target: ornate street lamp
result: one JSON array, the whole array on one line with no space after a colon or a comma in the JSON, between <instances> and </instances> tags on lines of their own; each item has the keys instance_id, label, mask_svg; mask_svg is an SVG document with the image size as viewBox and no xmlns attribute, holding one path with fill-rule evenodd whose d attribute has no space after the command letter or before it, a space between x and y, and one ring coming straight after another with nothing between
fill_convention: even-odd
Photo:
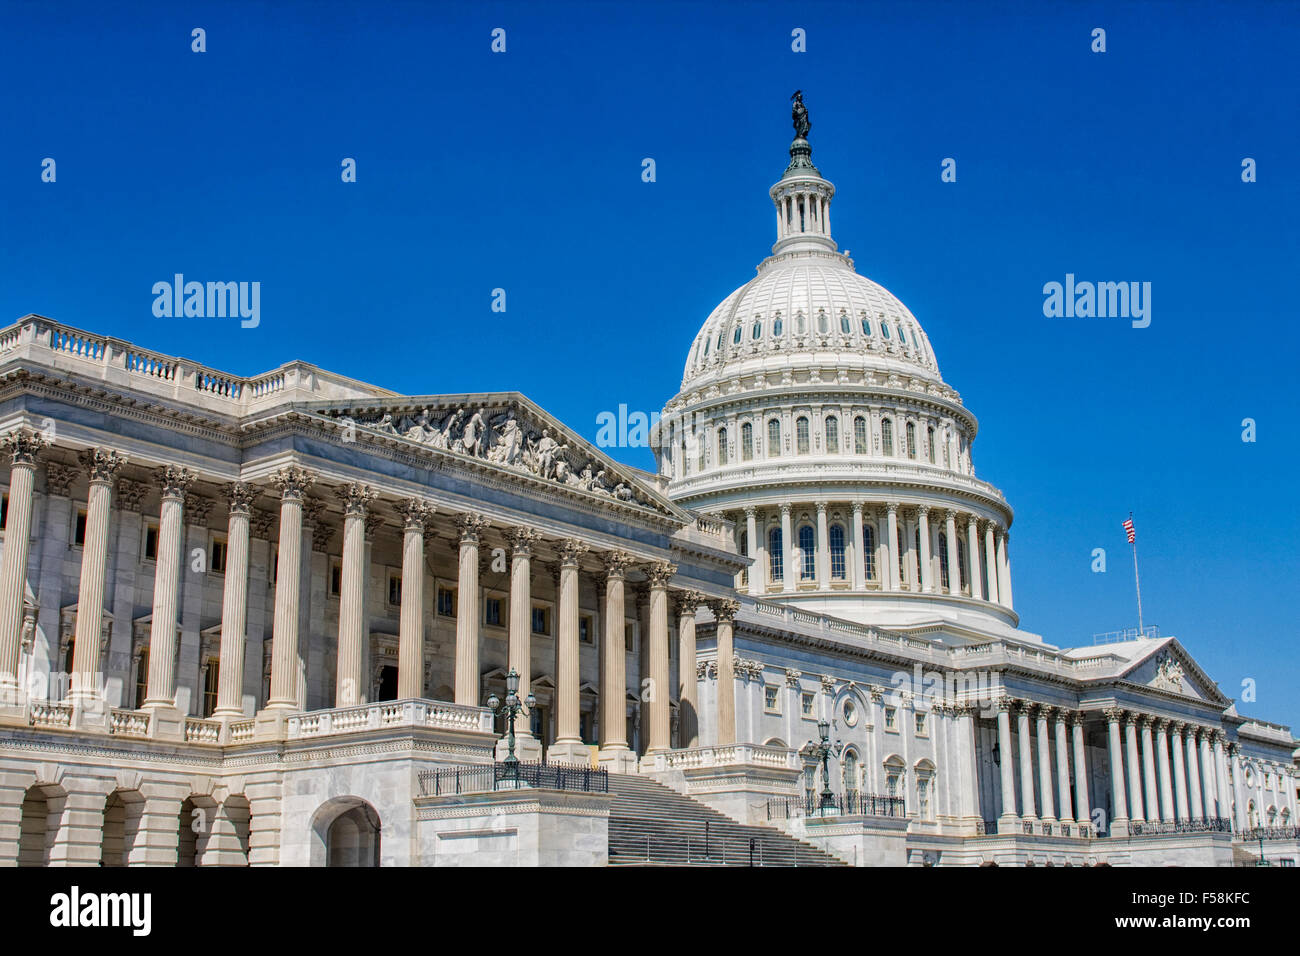
<instances>
[{"instance_id":1,"label":"ornate street lamp","mask_svg":"<svg viewBox=\"0 0 1300 956\"><path fill-rule=\"evenodd\" d=\"M488 699L487 706L497 716L504 717L507 722L508 731L507 735L508 753L503 763L508 776L512 777L517 786L519 779L519 761L515 753L515 718L521 714L530 714L536 706L536 697L531 693L521 702L517 694L520 678L515 669L511 668L506 677L506 697L504 703L493 693Z\"/></svg>"},{"instance_id":2,"label":"ornate street lamp","mask_svg":"<svg viewBox=\"0 0 1300 956\"><path fill-rule=\"evenodd\" d=\"M820 794L819 813L823 815L836 808L834 795L829 785L829 757L833 754L838 759L844 748L843 742L837 739L832 745L830 741L830 723L823 719L818 722L820 741L809 745L809 753L822 762L823 780L823 789Z\"/></svg>"}]
</instances>

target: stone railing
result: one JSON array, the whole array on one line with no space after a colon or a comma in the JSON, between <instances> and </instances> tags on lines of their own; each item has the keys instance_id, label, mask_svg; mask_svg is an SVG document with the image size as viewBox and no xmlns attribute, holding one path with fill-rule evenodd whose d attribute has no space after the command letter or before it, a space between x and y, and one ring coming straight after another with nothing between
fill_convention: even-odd
<instances>
[{"instance_id":1,"label":"stone railing","mask_svg":"<svg viewBox=\"0 0 1300 956\"><path fill-rule=\"evenodd\" d=\"M28 721L31 726L40 727L70 728L73 714L73 708L71 704L39 700L31 700L28 711Z\"/></svg>"},{"instance_id":2,"label":"stone railing","mask_svg":"<svg viewBox=\"0 0 1300 956\"><path fill-rule=\"evenodd\" d=\"M410 699L319 711L291 716L288 720L288 739L298 739L400 728L424 728L485 733L493 733L491 712L483 708L419 699Z\"/></svg>"},{"instance_id":3,"label":"stone railing","mask_svg":"<svg viewBox=\"0 0 1300 956\"><path fill-rule=\"evenodd\" d=\"M745 744L702 747L680 750L672 750L654 755L655 771L679 770L746 765L798 771L801 766L796 751L787 748Z\"/></svg>"},{"instance_id":4,"label":"stone railing","mask_svg":"<svg viewBox=\"0 0 1300 956\"><path fill-rule=\"evenodd\" d=\"M193 743L217 744L221 741L222 721L214 720L194 718L186 718L184 725L184 737L186 742Z\"/></svg>"},{"instance_id":5,"label":"stone railing","mask_svg":"<svg viewBox=\"0 0 1300 956\"><path fill-rule=\"evenodd\" d=\"M228 739L230 743L240 743L250 741L254 738L256 722L253 718L229 722Z\"/></svg>"},{"instance_id":6,"label":"stone railing","mask_svg":"<svg viewBox=\"0 0 1300 956\"><path fill-rule=\"evenodd\" d=\"M107 725L110 734L121 736L127 736L147 738L150 732L150 716L148 712L114 708L109 710Z\"/></svg>"}]
</instances>

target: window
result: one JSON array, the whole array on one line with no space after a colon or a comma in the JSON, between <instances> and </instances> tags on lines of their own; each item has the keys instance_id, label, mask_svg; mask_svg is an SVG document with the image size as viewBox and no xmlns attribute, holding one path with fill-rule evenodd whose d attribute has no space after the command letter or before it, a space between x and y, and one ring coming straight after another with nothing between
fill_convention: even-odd
<instances>
[{"instance_id":1,"label":"window","mask_svg":"<svg viewBox=\"0 0 1300 956\"><path fill-rule=\"evenodd\" d=\"M887 456L893 456L894 452L893 447L893 425L891 419L886 418L881 421L881 434L883 449L883 454Z\"/></svg>"},{"instance_id":2,"label":"window","mask_svg":"<svg viewBox=\"0 0 1300 956\"><path fill-rule=\"evenodd\" d=\"M733 344L739 345L742 338L743 330L741 325L738 323L733 332Z\"/></svg>"},{"instance_id":3,"label":"window","mask_svg":"<svg viewBox=\"0 0 1300 956\"><path fill-rule=\"evenodd\" d=\"M924 820L930 819L930 798L929 777L918 777L917 782L917 800L918 806L917 811L920 818Z\"/></svg>"},{"instance_id":4,"label":"window","mask_svg":"<svg viewBox=\"0 0 1300 956\"><path fill-rule=\"evenodd\" d=\"M805 318L802 312L800 311L796 313L795 328L797 334L802 335L806 332L806 327Z\"/></svg>"},{"instance_id":5,"label":"window","mask_svg":"<svg viewBox=\"0 0 1300 956\"><path fill-rule=\"evenodd\" d=\"M456 616L456 611L455 592L451 589L439 586L437 590L437 614L441 616L452 617Z\"/></svg>"},{"instance_id":6,"label":"window","mask_svg":"<svg viewBox=\"0 0 1300 956\"><path fill-rule=\"evenodd\" d=\"M753 324L752 329L752 340L758 340L761 336L762 328L762 324L760 320L756 319Z\"/></svg>"},{"instance_id":7,"label":"window","mask_svg":"<svg viewBox=\"0 0 1300 956\"><path fill-rule=\"evenodd\" d=\"M959 532L956 539L959 580L959 588L964 591L968 590L967 556L965 542Z\"/></svg>"},{"instance_id":8,"label":"window","mask_svg":"<svg viewBox=\"0 0 1300 956\"><path fill-rule=\"evenodd\" d=\"M920 590L924 581L924 571L921 567L921 562L920 558L921 552L921 541L919 525L914 529L913 552L917 565L917 573L915 581L913 583L915 589Z\"/></svg>"},{"instance_id":9,"label":"window","mask_svg":"<svg viewBox=\"0 0 1300 956\"><path fill-rule=\"evenodd\" d=\"M949 545L946 532L940 531L938 537L938 545L940 572L940 581L941 587L944 592L948 591L950 587L950 583L948 569L948 551Z\"/></svg>"},{"instance_id":10,"label":"window","mask_svg":"<svg viewBox=\"0 0 1300 956\"><path fill-rule=\"evenodd\" d=\"M826 434L826 449L828 454L838 454L839 448L838 421L836 417L832 416L827 418L825 422Z\"/></svg>"},{"instance_id":11,"label":"window","mask_svg":"<svg viewBox=\"0 0 1300 956\"><path fill-rule=\"evenodd\" d=\"M209 718L217 708L219 683L219 658L213 657L208 660L205 670L205 674L202 704L202 717Z\"/></svg>"},{"instance_id":12,"label":"window","mask_svg":"<svg viewBox=\"0 0 1300 956\"><path fill-rule=\"evenodd\" d=\"M885 340L889 340L891 338L889 325L882 321L880 325L881 331L883 336Z\"/></svg>"},{"instance_id":13,"label":"window","mask_svg":"<svg viewBox=\"0 0 1300 956\"><path fill-rule=\"evenodd\" d=\"M549 636L551 632L550 621L550 608L542 606L536 606L532 608L532 633L536 635Z\"/></svg>"},{"instance_id":14,"label":"window","mask_svg":"<svg viewBox=\"0 0 1300 956\"><path fill-rule=\"evenodd\" d=\"M771 685L765 685L764 692L765 710L770 713L779 713L779 700L778 687Z\"/></svg>"},{"instance_id":15,"label":"window","mask_svg":"<svg viewBox=\"0 0 1300 956\"><path fill-rule=\"evenodd\" d=\"M703 356L707 357L710 351L711 345L711 341L707 337L704 343Z\"/></svg>"},{"instance_id":16,"label":"window","mask_svg":"<svg viewBox=\"0 0 1300 956\"><path fill-rule=\"evenodd\" d=\"M9 500L9 495L6 493L0 496L0 530L1 532L7 523L7 512Z\"/></svg>"},{"instance_id":17,"label":"window","mask_svg":"<svg viewBox=\"0 0 1300 956\"><path fill-rule=\"evenodd\" d=\"M771 419L768 423L768 438L767 440L769 457L778 457L780 454L780 423L778 419Z\"/></svg>"},{"instance_id":18,"label":"window","mask_svg":"<svg viewBox=\"0 0 1300 956\"><path fill-rule=\"evenodd\" d=\"M224 573L226 569L228 549L227 540L224 536L214 535L211 540L209 570L216 573Z\"/></svg>"},{"instance_id":19,"label":"window","mask_svg":"<svg viewBox=\"0 0 1300 956\"><path fill-rule=\"evenodd\" d=\"M936 464L935 447L935 430L931 425L927 430L927 457L930 464Z\"/></svg>"},{"instance_id":20,"label":"window","mask_svg":"<svg viewBox=\"0 0 1300 956\"><path fill-rule=\"evenodd\" d=\"M579 619L579 639L580 643L591 645L595 642L594 631L594 623L593 618L589 615L582 615Z\"/></svg>"},{"instance_id":21,"label":"window","mask_svg":"<svg viewBox=\"0 0 1300 956\"><path fill-rule=\"evenodd\" d=\"M701 470L705 469L707 458L707 432L701 436L699 441L698 468Z\"/></svg>"},{"instance_id":22,"label":"window","mask_svg":"<svg viewBox=\"0 0 1300 956\"><path fill-rule=\"evenodd\" d=\"M797 454L807 454L810 448L809 431L809 423L806 417L801 416L796 421L796 448Z\"/></svg>"},{"instance_id":23,"label":"window","mask_svg":"<svg viewBox=\"0 0 1300 956\"><path fill-rule=\"evenodd\" d=\"M886 774L886 795L890 797L896 797L900 796L899 790L900 788L900 774L896 772L890 772Z\"/></svg>"},{"instance_id":24,"label":"window","mask_svg":"<svg viewBox=\"0 0 1300 956\"><path fill-rule=\"evenodd\" d=\"M390 606L400 607L401 603L401 588L402 580L400 574L390 573L387 580L387 599Z\"/></svg>"},{"instance_id":25,"label":"window","mask_svg":"<svg viewBox=\"0 0 1300 956\"><path fill-rule=\"evenodd\" d=\"M812 525L804 525L799 528L798 537L801 554L801 580L815 580L816 568L815 533Z\"/></svg>"},{"instance_id":26,"label":"window","mask_svg":"<svg viewBox=\"0 0 1300 956\"><path fill-rule=\"evenodd\" d=\"M916 459L917 455L916 442L916 431L914 423L908 422L906 425L906 436L907 456L911 459Z\"/></svg>"},{"instance_id":27,"label":"window","mask_svg":"<svg viewBox=\"0 0 1300 956\"><path fill-rule=\"evenodd\" d=\"M490 626L494 626L498 627L502 626L502 600L498 598L488 597L484 599L484 624Z\"/></svg>"},{"instance_id":28,"label":"window","mask_svg":"<svg viewBox=\"0 0 1300 956\"><path fill-rule=\"evenodd\" d=\"M725 332L724 330L719 330L717 337L715 349L719 351L722 349Z\"/></svg>"},{"instance_id":29,"label":"window","mask_svg":"<svg viewBox=\"0 0 1300 956\"><path fill-rule=\"evenodd\" d=\"M903 533L902 522L900 521L896 530L896 534L895 547L897 556L898 570L898 581L901 586L906 580L906 570L905 553L903 549Z\"/></svg>"},{"instance_id":30,"label":"window","mask_svg":"<svg viewBox=\"0 0 1300 956\"><path fill-rule=\"evenodd\" d=\"M718 453L718 466L725 466L728 462L728 455L727 432L726 428L719 428L717 433Z\"/></svg>"},{"instance_id":31,"label":"window","mask_svg":"<svg viewBox=\"0 0 1300 956\"><path fill-rule=\"evenodd\" d=\"M780 338L783 332L783 321L779 312L777 312L773 324L773 334L774 338Z\"/></svg>"},{"instance_id":32,"label":"window","mask_svg":"<svg viewBox=\"0 0 1300 956\"><path fill-rule=\"evenodd\" d=\"M145 560L157 560L159 537L159 528L157 523L150 522L145 525L143 534L142 555ZM81 539L78 543L84 543L84 517L78 519L82 522L80 531Z\"/></svg>"},{"instance_id":33,"label":"window","mask_svg":"<svg viewBox=\"0 0 1300 956\"><path fill-rule=\"evenodd\" d=\"M865 418L861 416L857 416L854 421L854 452L860 455L867 454L868 450L867 427Z\"/></svg>"},{"instance_id":34,"label":"window","mask_svg":"<svg viewBox=\"0 0 1300 956\"><path fill-rule=\"evenodd\" d=\"M783 552L782 529L773 527L769 532L769 548L768 546L770 581L779 582L783 580Z\"/></svg>"},{"instance_id":35,"label":"window","mask_svg":"<svg viewBox=\"0 0 1300 956\"><path fill-rule=\"evenodd\" d=\"M742 425L741 431L742 447L741 451L743 461L749 461L753 459L753 429L752 424L747 422Z\"/></svg>"},{"instance_id":36,"label":"window","mask_svg":"<svg viewBox=\"0 0 1300 956\"><path fill-rule=\"evenodd\" d=\"M625 622L625 646L626 652L630 654L635 653L636 649L636 633L635 624L631 622Z\"/></svg>"},{"instance_id":37,"label":"window","mask_svg":"<svg viewBox=\"0 0 1300 956\"><path fill-rule=\"evenodd\" d=\"M861 316L861 326L863 335L868 337L872 335L872 331L869 318L863 313Z\"/></svg>"},{"instance_id":38,"label":"window","mask_svg":"<svg viewBox=\"0 0 1300 956\"><path fill-rule=\"evenodd\" d=\"M840 317L840 322L841 332L845 335L849 335L851 332L851 326L849 318L845 313L841 312Z\"/></svg>"},{"instance_id":39,"label":"window","mask_svg":"<svg viewBox=\"0 0 1300 956\"><path fill-rule=\"evenodd\" d=\"M901 322L898 326L898 339L900 344L905 348L907 343L906 342L906 337Z\"/></svg>"},{"instance_id":40,"label":"window","mask_svg":"<svg viewBox=\"0 0 1300 956\"><path fill-rule=\"evenodd\" d=\"M914 713L915 725L915 732L916 736L923 737L927 736L927 729L926 714L921 712Z\"/></svg>"},{"instance_id":41,"label":"window","mask_svg":"<svg viewBox=\"0 0 1300 956\"><path fill-rule=\"evenodd\" d=\"M142 709L147 696L147 685L149 666L149 647L144 647L140 653L136 676L135 689L135 710Z\"/></svg>"},{"instance_id":42,"label":"window","mask_svg":"<svg viewBox=\"0 0 1300 956\"><path fill-rule=\"evenodd\" d=\"M876 555L875 530L871 524L863 524L863 557L865 578L869 581L876 579Z\"/></svg>"},{"instance_id":43,"label":"window","mask_svg":"<svg viewBox=\"0 0 1300 956\"><path fill-rule=\"evenodd\" d=\"M823 310L819 310L817 320L819 334L827 334L829 330L828 319Z\"/></svg>"},{"instance_id":44,"label":"window","mask_svg":"<svg viewBox=\"0 0 1300 956\"><path fill-rule=\"evenodd\" d=\"M858 789L858 761L855 751L849 750L844 753L842 764L842 786L844 794L856 793Z\"/></svg>"},{"instance_id":45,"label":"window","mask_svg":"<svg viewBox=\"0 0 1300 956\"><path fill-rule=\"evenodd\" d=\"M815 701L813 693L803 692L801 698L801 708L802 716L806 718L810 718L814 716L814 707Z\"/></svg>"},{"instance_id":46,"label":"window","mask_svg":"<svg viewBox=\"0 0 1300 956\"><path fill-rule=\"evenodd\" d=\"M842 580L846 578L845 555L845 535L843 525L835 524L830 527L828 536L832 579Z\"/></svg>"},{"instance_id":47,"label":"window","mask_svg":"<svg viewBox=\"0 0 1300 956\"><path fill-rule=\"evenodd\" d=\"M74 546L84 546L85 541L87 513L85 509L78 509L76 513L73 531L73 542Z\"/></svg>"},{"instance_id":48,"label":"window","mask_svg":"<svg viewBox=\"0 0 1300 956\"><path fill-rule=\"evenodd\" d=\"M895 707L886 706L884 709L884 721L885 729L893 732L897 732L897 711Z\"/></svg>"}]
</instances>

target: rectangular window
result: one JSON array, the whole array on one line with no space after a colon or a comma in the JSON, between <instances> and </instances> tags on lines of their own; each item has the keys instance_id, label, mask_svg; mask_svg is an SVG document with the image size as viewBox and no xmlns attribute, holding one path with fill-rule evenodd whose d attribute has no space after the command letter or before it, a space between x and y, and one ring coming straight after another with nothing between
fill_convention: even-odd
<instances>
[{"instance_id":1,"label":"rectangular window","mask_svg":"<svg viewBox=\"0 0 1300 956\"><path fill-rule=\"evenodd\" d=\"M216 573L225 573L227 562L227 540L224 536L214 535L211 540L209 570Z\"/></svg>"},{"instance_id":2,"label":"rectangular window","mask_svg":"<svg viewBox=\"0 0 1300 956\"><path fill-rule=\"evenodd\" d=\"M579 637L580 643L591 645L594 644L594 622L592 617L588 615L584 615L579 617Z\"/></svg>"},{"instance_id":3,"label":"rectangular window","mask_svg":"<svg viewBox=\"0 0 1300 956\"><path fill-rule=\"evenodd\" d=\"M329 581L329 593L331 597L339 597L341 593L341 559L335 558L331 558Z\"/></svg>"},{"instance_id":4,"label":"rectangular window","mask_svg":"<svg viewBox=\"0 0 1300 956\"><path fill-rule=\"evenodd\" d=\"M923 737L927 735L927 731L926 714L917 712L914 716L915 720L915 732L916 736Z\"/></svg>"},{"instance_id":5,"label":"rectangular window","mask_svg":"<svg viewBox=\"0 0 1300 956\"><path fill-rule=\"evenodd\" d=\"M884 707L884 721L886 730L897 731L897 715L896 708L892 707Z\"/></svg>"},{"instance_id":6,"label":"rectangular window","mask_svg":"<svg viewBox=\"0 0 1300 956\"><path fill-rule=\"evenodd\" d=\"M484 599L484 624L488 626L493 626L498 627L502 626L502 599L489 597Z\"/></svg>"},{"instance_id":7,"label":"rectangular window","mask_svg":"<svg viewBox=\"0 0 1300 956\"><path fill-rule=\"evenodd\" d=\"M147 647L141 650L136 676L135 699L135 710L142 710L147 694L147 684L149 665L149 652Z\"/></svg>"},{"instance_id":8,"label":"rectangular window","mask_svg":"<svg viewBox=\"0 0 1300 956\"><path fill-rule=\"evenodd\" d=\"M388 605L396 607L400 607L402 598L401 597L402 578L400 574L390 573L388 576Z\"/></svg>"},{"instance_id":9,"label":"rectangular window","mask_svg":"<svg viewBox=\"0 0 1300 956\"><path fill-rule=\"evenodd\" d=\"M142 555L145 560L156 560L158 552L159 536L159 531L157 523L147 523L144 528L142 550ZM84 527L82 533L84 538Z\"/></svg>"},{"instance_id":10,"label":"rectangular window","mask_svg":"<svg viewBox=\"0 0 1300 956\"><path fill-rule=\"evenodd\" d=\"M778 687L769 685L764 687L765 710L770 713L779 713L779 700Z\"/></svg>"},{"instance_id":11,"label":"rectangular window","mask_svg":"<svg viewBox=\"0 0 1300 956\"><path fill-rule=\"evenodd\" d=\"M270 586L274 586L278 580L278 547L273 547L271 553L270 560L270 564L268 569Z\"/></svg>"},{"instance_id":12,"label":"rectangular window","mask_svg":"<svg viewBox=\"0 0 1300 956\"><path fill-rule=\"evenodd\" d=\"M78 509L76 514L73 532L73 544L77 547L84 546L85 541L87 513L85 509Z\"/></svg>"},{"instance_id":13,"label":"rectangular window","mask_svg":"<svg viewBox=\"0 0 1300 956\"><path fill-rule=\"evenodd\" d=\"M441 616L452 617L456 616L455 596L455 592L449 588L439 587L437 591L437 614Z\"/></svg>"},{"instance_id":14,"label":"rectangular window","mask_svg":"<svg viewBox=\"0 0 1300 956\"><path fill-rule=\"evenodd\" d=\"M636 649L636 631L635 624L631 622L625 622L625 648L627 653L635 653Z\"/></svg>"},{"instance_id":15,"label":"rectangular window","mask_svg":"<svg viewBox=\"0 0 1300 956\"><path fill-rule=\"evenodd\" d=\"M550 610L546 607L535 606L532 610L532 634L547 636L551 633L550 626Z\"/></svg>"},{"instance_id":16,"label":"rectangular window","mask_svg":"<svg viewBox=\"0 0 1300 956\"><path fill-rule=\"evenodd\" d=\"M6 493L0 496L0 532L7 523L7 510L10 496Z\"/></svg>"},{"instance_id":17,"label":"rectangular window","mask_svg":"<svg viewBox=\"0 0 1300 956\"><path fill-rule=\"evenodd\" d=\"M219 659L214 657L209 659L206 670L202 704L202 716L206 718L211 716L217 706L219 682Z\"/></svg>"},{"instance_id":18,"label":"rectangular window","mask_svg":"<svg viewBox=\"0 0 1300 956\"><path fill-rule=\"evenodd\" d=\"M814 714L814 707L815 701L813 693L803 693L801 699L801 706L802 716L811 718Z\"/></svg>"}]
</instances>

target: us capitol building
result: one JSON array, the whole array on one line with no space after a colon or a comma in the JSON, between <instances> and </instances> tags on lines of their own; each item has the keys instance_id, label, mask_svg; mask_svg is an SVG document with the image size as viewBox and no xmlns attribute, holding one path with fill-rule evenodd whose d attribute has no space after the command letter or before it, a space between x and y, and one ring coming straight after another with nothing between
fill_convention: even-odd
<instances>
[{"instance_id":1,"label":"us capitol building","mask_svg":"<svg viewBox=\"0 0 1300 956\"><path fill-rule=\"evenodd\" d=\"M1021 629L1013 601L1009 503L973 466L977 420L942 376L932 343L912 313L886 289L859 274L831 236L833 186L812 163L807 114L797 96L790 164L771 190L777 240L755 275L712 311L688 349L682 383L655 430L655 473L620 464L518 393L404 396L297 361L246 379L31 314L0 332L0 424L5 482L0 595L0 863L8 865L568 865L785 862L873 865L1218 865L1298 859L1296 745L1289 728L1243 717L1176 639L1150 629L1067 649ZM525 708L513 723L523 778L501 774L511 750L501 699Z\"/></svg>"}]
</instances>

